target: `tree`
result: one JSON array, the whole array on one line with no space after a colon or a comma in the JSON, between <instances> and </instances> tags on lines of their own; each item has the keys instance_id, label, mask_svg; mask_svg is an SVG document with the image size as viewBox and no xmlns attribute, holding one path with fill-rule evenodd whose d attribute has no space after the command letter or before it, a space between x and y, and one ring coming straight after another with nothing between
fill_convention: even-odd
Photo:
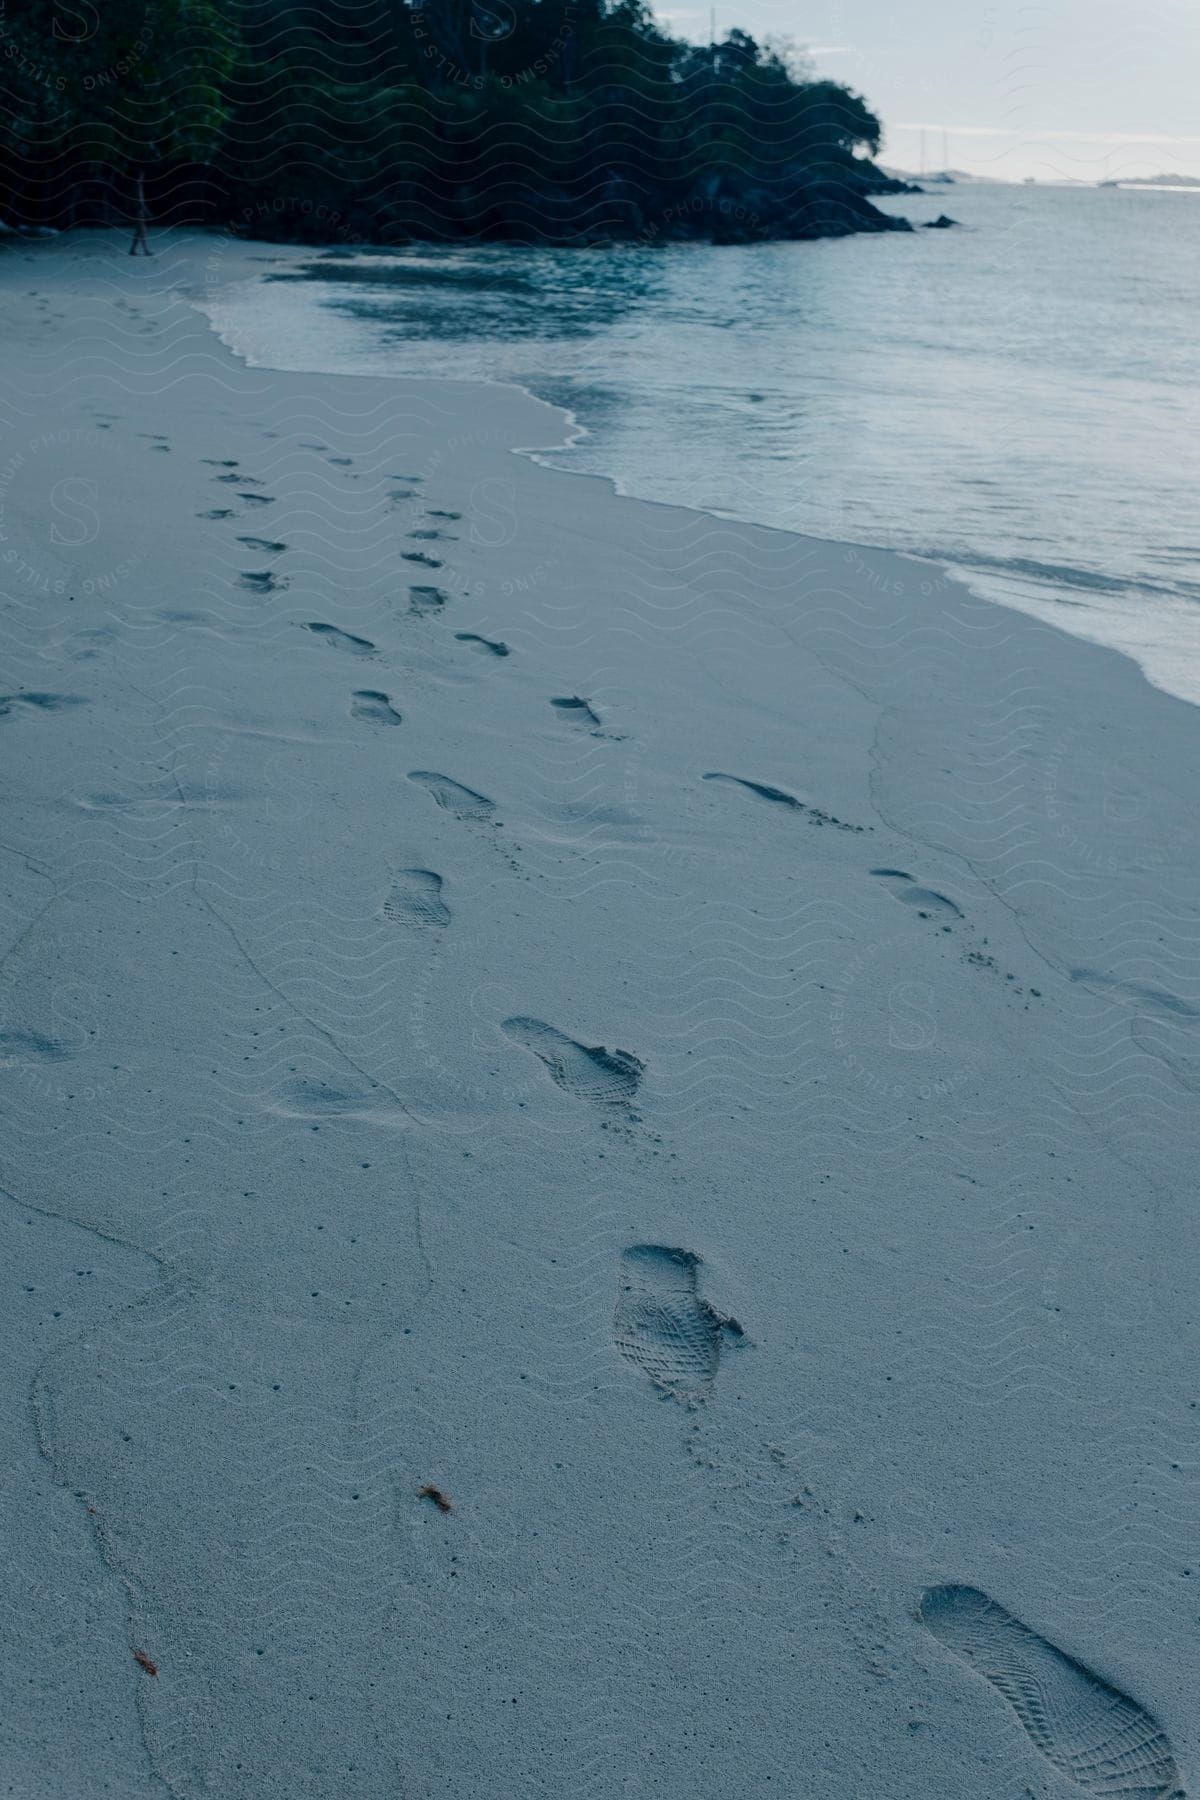
<instances>
[{"instance_id":1,"label":"tree","mask_svg":"<svg viewBox=\"0 0 1200 1800\"><path fill-rule=\"evenodd\" d=\"M72 214L82 191L98 181L113 183L138 167L165 172L184 165L207 165L217 152L228 117L226 90L241 53L230 5L219 0L40 0L24 0L20 8L7 10L3 26L5 60L0 102L4 117L2 147L5 164L19 163L24 180L10 185L29 196L40 189L44 205L65 193Z\"/></svg>"},{"instance_id":2,"label":"tree","mask_svg":"<svg viewBox=\"0 0 1200 1800\"><path fill-rule=\"evenodd\" d=\"M736 27L713 47L678 42L659 27L645 0L0 0L0 167L18 217L102 218L135 169L146 168L152 208L159 217L209 216L290 235L435 236L477 235L588 241L607 236L781 236L892 226L864 197L893 188L873 165L882 130L861 96L831 81L813 81L785 47L770 48Z\"/></svg>"}]
</instances>

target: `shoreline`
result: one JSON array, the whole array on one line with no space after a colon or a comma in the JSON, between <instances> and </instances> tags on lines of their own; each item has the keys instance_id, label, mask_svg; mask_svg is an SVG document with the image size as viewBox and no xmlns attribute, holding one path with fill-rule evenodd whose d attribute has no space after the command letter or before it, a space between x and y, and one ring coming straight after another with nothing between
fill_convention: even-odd
<instances>
[{"instance_id":1,"label":"shoreline","mask_svg":"<svg viewBox=\"0 0 1200 1800\"><path fill-rule=\"evenodd\" d=\"M242 365L187 298L205 249L172 236L149 263L68 241L0 257L0 312L14 346L0 534L46 589L4 587L9 794L0 846L0 1098L6 1121L0 1218L18 1302L1 1342L12 1454L2 1485L19 1593L4 1639L23 1780L149 1796L532 1795L821 1790L831 1800L969 1792L991 1800L1051 1778L1038 1749L922 1621L921 1595L968 1583L1154 1713L1185 1774L1200 1758L1188 1563L1197 1522L1195 1096L1200 1084L1199 754L1194 707L1154 689L1131 661L984 600L910 559L635 499L521 452L547 406L502 387L272 372Z\"/></svg>"},{"instance_id":2,"label":"shoreline","mask_svg":"<svg viewBox=\"0 0 1200 1800\"><path fill-rule=\"evenodd\" d=\"M936 535L925 542L902 542L914 532L895 528L896 543L886 543L887 519L875 518L878 534L813 529L772 517L779 504L747 505L754 494L743 493L737 506L721 508L710 496L696 503L669 490L679 482L660 483L662 492L647 491L647 470L612 473L612 465L622 461L618 450L605 467L578 470L607 476L621 495L800 536L829 544L852 543L865 550L904 555L936 566L952 579L965 581L979 598L1042 621L1081 640L1115 650L1134 661L1151 684L1192 704L1200 704L1200 611L1183 594L1156 587L1153 576L1130 569L1118 580L1100 573L1086 560L1076 569L1059 568L1046 544L1036 551L1041 561L998 562L996 544L987 552L986 520L980 543L938 549ZM573 384L569 375L547 371L541 383L531 375L449 374L439 359L435 378L507 385L566 414L575 433L564 445L531 452L569 470L574 460L571 454L592 436L602 457L604 438L581 422L580 408L563 394ZM310 345L305 367L313 373L350 374L400 381L415 378L411 368L389 368L384 351L360 367L363 345L339 338L339 321L330 320L334 353L324 362L316 342ZM224 342L253 367L283 368L282 361L256 356L254 312L230 319L208 300L201 305ZM280 262L290 257L298 267L312 264L308 246L271 244ZM292 372L302 372L293 357Z\"/></svg>"}]
</instances>

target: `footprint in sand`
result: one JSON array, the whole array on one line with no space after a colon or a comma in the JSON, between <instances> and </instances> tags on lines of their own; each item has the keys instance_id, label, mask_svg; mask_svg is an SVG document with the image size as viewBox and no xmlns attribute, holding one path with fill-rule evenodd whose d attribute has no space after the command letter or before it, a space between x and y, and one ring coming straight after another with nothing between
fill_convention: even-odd
<instances>
[{"instance_id":1,"label":"footprint in sand","mask_svg":"<svg viewBox=\"0 0 1200 1800\"><path fill-rule=\"evenodd\" d=\"M234 517L234 510L230 508L214 508L196 514L198 518L209 520L222 520Z\"/></svg>"},{"instance_id":2,"label":"footprint in sand","mask_svg":"<svg viewBox=\"0 0 1200 1800\"><path fill-rule=\"evenodd\" d=\"M1149 984L1123 980L1086 967L1069 970L1070 982L1101 988L1124 996L1152 1010L1168 1012L1181 1017L1192 1018L1200 1017L1200 1008L1172 993Z\"/></svg>"},{"instance_id":3,"label":"footprint in sand","mask_svg":"<svg viewBox=\"0 0 1200 1800\"><path fill-rule=\"evenodd\" d=\"M765 800L796 810L805 811L804 804L793 795L782 789L720 772L713 772L704 774L705 781L719 781L739 786Z\"/></svg>"},{"instance_id":4,"label":"footprint in sand","mask_svg":"<svg viewBox=\"0 0 1200 1800\"><path fill-rule=\"evenodd\" d=\"M697 1291L701 1258L691 1251L651 1244L636 1244L622 1253L613 1334L617 1349L663 1391L681 1399L702 1399L712 1391L723 1347L744 1341L744 1333L737 1321L716 1311Z\"/></svg>"},{"instance_id":5,"label":"footprint in sand","mask_svg":"<svg viewBox=\"0 0 1200 1800\"><path fill-rule=\"evenodd\" d=\"M283 1105L280 1109L299 1117L330 1117L355 1109L363 1097L345 1093L318 1079L299 1077L285 1082L283 1089Z\"/></svg>"},{"instance_id":6,"label":"footprint in sand","mask_svg":"<svg viewBox=\"0 0 1200 1800\"><path fill-rule=\"evenodd\" d=\"M289 547L283 542L248 535L238 537L238 542L247 547L266 554L279 554Z\"/></svg>"},{"instance_id":7,"label":"footprint in sand","mask_svg":"<svg viewBox=\"0 0 1200 1800\"><path fill-rule=\"evenodd\" d=\"M409 772L407 779L426 788L438 806L462 821L478 823L490 822L497 808L491 799L468 788L437 772L418 770Z\"/></svg>"},{"instance_id":8,"label":"footprint in sand","mask_svg":"<svg viewBox=\"0 0 1200 1800\"><path fill-rule=\"evenodd\" d=\"M36 1031L18 1028L0 1032L0 1067L7 1064L37 1062L55 1062L65 1060L73 1054L71 1047L61 1039L47 1037Z\"/></svg>"},{"instance_id":9,"label":"footprint in sand","mask_svg":"<svg viewBox=\"0 0 1200 1800\"><path fill-rule=\"evenodd\" d=\"M389 696L385 693L371 690L358 690L353 695L350 710L351 717L373 724L398 725L402 722L402 715L392 707Z\"/></svg>"},{"instance_id":10,"label":"footprint in sand","mask_svg":"<svg viewBox=\"0 0 1200 1800\"><path fill-rule=\"evenodd\" d=\"M407 1119L387 1090L377 1087L356 1092L349 1092L338 1089L318 1078L296 1075L284 1082L277 1098L268 1104L268 1109L281 1117L312 1122L344 1119L386 1125L406 1125Z\"/></svg>"},{"instance_id":11,"label":"footprint in sand","mask_svg":"<svg viewBox=\"0 0 1200 1800\"><path fill-rule=\"evenodd\" d=\"M392 923L433 925L443 927L450 923L451 913L441 897L443 881L441 876L429 869L416 868L397 871L382 909L383 916Z\"/></svg>"},{"instance_id":12,"label":"footprint in sand","mask_svg":"<svg viewBox=\"0 0 1200 1800\"><path fill-rule=\"evenodd\" d=\"M331 456L326 459L332 465L345 467L352 466L352 458L344 456Z\"/></svg>"},{"instance_id":13,"label":"footprint in sand","mask_svg":"<svg viewBox=\"0 0 1200 1800\"><path fill-rule=\"evenodd\" d=\"M951 900L938 892L916 884L910 874L896 869L879 868L869 871L872 876L888 881L891 885L890 890L896 899L917 909L922 917L944 916L962 919L964 915L959 907Z\"/></svg>"},{"instance_id":14,"label":"footprint in sand","mask_svg":"<svg viewBox=\"0 0 1200 1800\"><path fill-rule=\"evenodd\" d=\"M115 641L117 634L111 627L99 627L94 629L72 633L64 642L65 653L73 660L93 660L105 650Z\"/></svg>"},{"instance_id":15,"label":"footprint in sand","mask_svg":"<svg viewBox=\"0 0 1200 1800\"><path fill-rule=\"evenodd\" d=\"M461 520L462 516L461 512L431 508L427 510L429 517L452 521L456 521Z\"/></svg>"},{"instance_id":16,"label":"footprint in sand","mask_svg":"<svg viewBox=\"0 0 1200 1800\"><path fill-rule=\"evenodd\" d=\"M264 594L285 589L289 586L288 578L269 571L241 571L238 578L238 585L245 590L260 594Z\"/></svg>"},{"instance_id":17,"label":"footprint in sand","mask_svg":"<svg viewBox=\"0 0 1200 1800\"><path fill-rule=\"evenodd\" d=\"M227 469L234 469L239 466L237 459L228 459L202 458L201 461L204 465Z\"/></svg>"},{"instance_id":18,"label":"footprint in sand","mask_svg":"<svg viewBox=\"0 0 1200 1800\"><path fill-rule=\"evenodd\" d=\"M705 773L703 779L727 783L741 787L763 800L804 814L808 823L820 826L828 825L843 831L860 834L869 828L844 821L822 809L801 801L790 792L771 785L720 772Z\"/></svg>"},{"instance_id":19,"label":"footprint in sand","mask_svg":"<svg viewBox=\"0 0 1200 1800\"><path fill-rule=\"evenodd\" d=\"M218 483L229 485L243 484L253 486L259 486L263 485L259 479L239 472L233 472L219 475L213 478Z\"/></svg>"},{"instance_id":20,"label":"footprint in sand","mask_svg":"<svg viewBox=\"0 0 1200 1800\"><path fill-rule=\"evenodd\" d=\"M552 707L563 712L578 723L597 728L601 727L601 720L588 701L577 696L551 698L550 703Z\"/></svg>"},{"instance_id":21,"label":"footprint in sand","mask_svg":"<svg viewBox=\"0 0 1200 1800\"><path fill-rule=\"evenodd\" d=\"M1183 1800L1183 1787L1170 1741L1155 1719L1134 1700L1024 1624L982 1591L969 1586L949 1585L927 1589L921 1600L920 1617L933 1636L1001 1693L1041 1754L1080 1789L1108 1800Z\"/></svg>"},{"instance_id":22,"label":"footprint in sand","mask_svg":"<svg viewBox=\"0 0 1200 1800\"><path fill-rule=\"evenodd\" d=\"M83 697L43 692L24 692L10 695L0 695L0 718L9 716L15 706L28 707L38 711L58 712L89 703Z\"/></svg>"},{"instance_id":23,"label":"footprint in sand","mask_svg":"<svg viewBox=\"0 0 1200 1800\"><path fill-rule=\"evenodd\" d=\"M544 1064L555 1083L574 1098L605 1106L626 1106L636 1097L646 1067L636 1056L626 1051L584 1045L544 1022L532 1017L516 1016L503 1020L501 1028L509 1039L534 1055Z\"/></svg>"},{"instance_id":24,"label":"footprint in sand","mask_svg":"<svg viewBox=\"0 0 1200 1800\"><path fill-rule=\"evenodd\" d=\"M410 587L410 612L417 614L428 614L442 609L450 598L444 591L434 586L419 585Z\"/></svg>"},{"instance_id":25,"label":"footprint in sand","mask_svg":"<svg viewBox=\"0 0 1200 1800\"><path fill-rule=\"evenodd\" d=\"M450 541L455 541L452 536L437 529L428 528L414 530L407 533L407 539L421 541L436 541L450 538Z\"/></svg>"},{"instance_id":26,"label":"footprint in sand","mask_svg":"<svg viewBox=\"0 0 1200 1800\"><path fill-rule=\"evenodd\" d=\"M503 641L492 641L478 634L467 632L459 632L455 634L456 640L480 646L484 651L498 657L507 657L510 653L509 647Z\"/></svg>"},{"instance_id":27,"label":"footprint in sand","mask_svg":"<svg viewBox=\"0 0 1200 1800\"><path fill-rule=\"evenodd\" d=\"M309 622L304 628L317 635L322 641L343 652L362 657L372 656L376 647L372 641L345 632L329 624L321 622Z\"/></svg>"},{"instance_id":28,"label":"footprint in sand","mask_svg":"<svg viewBox=\"0 0 1200 1800\"><path fill-rule=\"evenodd\" d=\"M433 569L437 569L443 566L442 561L423 552L404 552L401 559Z\"/></svg>"},{"instance_id":29,"label":"footprint in sand","mask_svg":"<svg viewBox=\"0 0 1200 1800\"><path fill-rule=\"evenodd\" d=\"M247 492L239 491L237 497L247 504L262 506L275 504L275 496L259 495Z\"/></svg>"}]
</instances>

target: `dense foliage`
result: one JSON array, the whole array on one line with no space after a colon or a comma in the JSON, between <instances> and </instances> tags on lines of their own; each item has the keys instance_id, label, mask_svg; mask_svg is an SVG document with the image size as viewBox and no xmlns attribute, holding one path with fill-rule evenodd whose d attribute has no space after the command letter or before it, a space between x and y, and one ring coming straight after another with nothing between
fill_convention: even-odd
<instances>
[{"instance_id":1,"label":"dense foliage","mask_svg":"<svg viewBox=\"0 0 1200 1800\"><path fill-rule=\"evenodd\" d=\"M898 189L874 167L881 126L860 96L834 83L814 80L736 29L712 47L677 42L660 29L641 0L281 0L4 0L0 17L0 198L10 222L89 222L128 216L135 170L145 169L148 199L157 220L220 220L259 236L399 239L466 235L584 242L605 238L814 236L893 225L865 196Z\"/></svg>"}]
</instances>

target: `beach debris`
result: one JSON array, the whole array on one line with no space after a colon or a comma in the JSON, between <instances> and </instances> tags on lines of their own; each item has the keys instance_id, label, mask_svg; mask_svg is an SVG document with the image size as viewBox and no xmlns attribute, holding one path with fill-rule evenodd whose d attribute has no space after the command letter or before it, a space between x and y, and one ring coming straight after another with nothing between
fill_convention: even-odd
<instances>
[{"instance_id":1,"label":"beach debris","mask_svg":"<svg viewBox=\"0 0 1200 1800\"><path fill-rule=\"evenodd\" d=\"M421 1486L419 1490L419 1497L431 1500L440 1512L448 1514L454 1512L454 1505L450 1497L439 1487L430 1483Z\"/></svg>"},{"instance_id":2,"label":"beach debris","mask_svg":"<svg viewBox=\"0 0 1200 1800\"><path fill-rule=\"evenodd\" d=\"M158 1667L148 1654L138 1648L132 1651L134 1659L147 1674L156 1679L158 1678Z\"/></svg>"}]
</instances>

